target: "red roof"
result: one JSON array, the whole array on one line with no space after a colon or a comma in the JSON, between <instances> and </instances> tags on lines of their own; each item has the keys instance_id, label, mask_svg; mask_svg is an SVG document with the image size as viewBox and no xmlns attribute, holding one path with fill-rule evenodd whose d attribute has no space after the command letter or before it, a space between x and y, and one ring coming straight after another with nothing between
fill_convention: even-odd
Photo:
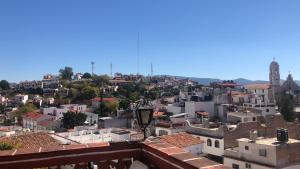
<instances>
[{"instance_id":1,"label":"red roof","mask_svg":"<svg viewBox=\"0 0 300 169\"><path fill-rule=\"evenodd\" d=\"M270 88L270 84L248 84L250 85L246 85L246 89L254 90L255 89L265 89L265 90Z\"/></svg>"},{"instance_id":2,"label":"red roof","mask_svg":"<svg viewBox=\"0 0 300 169\"><path fill-rule=\"evenodd\" d=\"M114 98L103 98L103 101L114 101L116 99ZM96 98L92 99L92 101L102 101L102 99L100 98Z\"/></svg>"},{"instance_id":3,"label":"red roof","mask_svg":"<svg viewBox=\"0 0 300 169\"><path fill-rule=\"evenodd\" d=\"M204 116L209 116L209 113L207 112L196 112L196 114Z\"/></svg>"},{"instance_id":4,"label":"red roof","mask_svg":"<svg viewBox=\"0 0 300 169\"><path fill-rule=\"evenodd\" d=\"M28 112L28 114L27 112L25 116L28 118L33 119L37 119L43 116L43 114L36 113L34 112Z\"/></svg>"},{"instance_id":5,"label":"red roof","mask_svg":"<svg viewBox=\"0 0 300 169\"><path fill-rule=\"evenodd\" d=\"M54 121L49 120L49 119L45 120L44 120L38 123L39 126L47 127Z\"/></svg>"},{"instance_id":6,"label":"red roof","mask_svg":"<svg viewBox=\"0 0 300 169\"><path fill-rule=\"evenodd\" d=\"M153 115L153 117L160 117L164 115L166 113L164 112L154 112Z\"/></svg>"}]
</instances>

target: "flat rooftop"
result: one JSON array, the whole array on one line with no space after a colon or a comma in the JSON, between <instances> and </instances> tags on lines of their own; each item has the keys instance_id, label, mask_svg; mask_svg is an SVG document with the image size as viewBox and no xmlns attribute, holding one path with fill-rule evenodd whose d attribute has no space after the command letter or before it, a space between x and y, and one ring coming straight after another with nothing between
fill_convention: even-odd
<instances>
[{"instance_id":1,"label":"flat rooftop","mask_svg":"<svg viewBox=\"0 0 300 169\"><path fill-rule=\"evenodd\" d=\"M270 146L277 146L281 145L280 142L277 141L277 138L265 138L259 137L261 138L257 138L255 142L254 142L251 140L247 138L245 138L237 139L238 142L252 142L256 144L258 144ZM300 143L300 140L293 139L289 139L287 143L287 144L291 144Z\"/></svg>"}]
</instances>

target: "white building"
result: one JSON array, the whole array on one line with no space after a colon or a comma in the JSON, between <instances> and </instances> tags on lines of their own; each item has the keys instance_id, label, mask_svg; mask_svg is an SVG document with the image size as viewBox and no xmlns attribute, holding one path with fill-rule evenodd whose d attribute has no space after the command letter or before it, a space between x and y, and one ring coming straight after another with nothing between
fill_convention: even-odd
<instances>
[{"instance_id":1,"label":"white building","mask_svg":"<svg viewBox=\"0 0 300 169\"><path fill-rule=\"evenodd\" d=\"M57 121L62 119L64 114L70 111L73 112L80 112L85 113L87 110L87 105L73 104L65 104L67 105L62 105L58 108L56 107L52 107L42 108L41 111L43 114L48 115L55 116ZM95 115L90 114L86 114L89 116L89 120L93 120L91 121L94 122L96 118Z\"/></svg>"},{"instance_id":2,"label":"white building","mask_svg":"<svg viewBox=\"0 0 300 169\"><path fill-rule=\"evenodd\" d=\"M0 105L5 105L7 103L8 99L3 96L0 95Z\"/></svg>"},{"instance_id":3,"label":"white building","mask_svg":"<svg viewBox=\"0 0 300 169\"><path fill-rule=\"evenodd\" d=\"M203 153L203 151L204 141L200 139L200 137L182 132L183 133L179 133L171 135L165 135L159 138L161 139L162 141L180 148L182 148L188 152L189 152L195 155L199 155Z\"/></svg>"},{"instance_id":4,"label":"white building","mask_svg":"<svg viewBox=\"0 0 300 169\"><path fill-rule=\"evenodd\" d=\"M252 97L250 97L250 102L254 104L265 104L274 103L274 100L271 100L272 93L271 88L269 84L250 84L245 86L245 89L252 94Z\"/></svg>"},{"instance_id":5,"label":"white building","mask_svg":"<svg viewBox=\"0 0 300 169\"><path fill-rule=\"evenodd\" d=\"M260 114L254 113L246 110L245 111L231 112L230 111L227 115L227 122L232 123L238 123L253 122L257 121L258 117L262 115Z\"/></svg>"},{"instance_id":6,"label":"white building","mask_svg":"<svg viewBox=\"0 0 300 169\"><path fill-rule=\"evenodd\" d=\"M26 104L26 102L27 102L29 97L27 96L29 95L25 95L17 94L19 95L15 95L14 100L15 103L20 104Z\"/></svg>"},{"instance_id":7,"label":"white building","mask_svg":"<svg viewBox=\"0 0 300 169\"><path fill-rule=\"evenodd\" d=\"M195 118L196 116L196 112L207 112L209 113L209 117L214 117L215 115L215 103L213 101L209 101L201 102L203 101L197 102L189 101L191 102L185 102L185 113L189 114L188 115L188 118Z\"/></svg>"},{"instance_id":8,"label":"white building","mask_svg":"<svg viewBox=\"0 0 300 169\"><path fill-rule=\"evenodd\" d=\"M224 163L225 165L234 169L273 169L277 168L292 169L300 169L299 161L300 162L299 154L300 144L300 140L290 139L286 142L281 142L274 138L261 138L253 139L243 138L238 140L238 147L233 148L225 150L225 154Z\"/></svg>"}]
</instances>

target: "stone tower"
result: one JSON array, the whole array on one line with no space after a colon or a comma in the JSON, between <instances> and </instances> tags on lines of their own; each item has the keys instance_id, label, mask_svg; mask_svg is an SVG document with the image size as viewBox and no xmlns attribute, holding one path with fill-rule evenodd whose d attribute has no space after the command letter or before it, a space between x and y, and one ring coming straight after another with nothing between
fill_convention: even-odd
<instances>
[{"instance_id":1,"label":"stone tower","mask_svg":"<svg viewBox=\"0 0 300 169\"><path fill-rule=\"evenodd\" d=\"M280 90L280 78L279 65L275 60L275 58L273 58L273 60L270 65L269 79L271 87L272 92L273 100L275 99L276 100L278 99L278 95Z\"/></svg>"}]
</instances>

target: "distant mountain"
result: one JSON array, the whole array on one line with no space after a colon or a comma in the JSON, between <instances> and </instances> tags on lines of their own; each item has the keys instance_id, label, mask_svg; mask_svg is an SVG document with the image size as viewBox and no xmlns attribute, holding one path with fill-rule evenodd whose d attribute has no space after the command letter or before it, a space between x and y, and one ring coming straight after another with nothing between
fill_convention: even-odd
<instances>
[{"instance_id":1,"label":"distant mountain","mask_svg":"<svg viewBox=\"0 0 300 169\"><path fill-rule=\"evenodd\" d=\"M164 76L170 77L174 77L178 79L187 79L187 78L191 80L200 83L198 84L208 85L212 82L221 82L224 80L213 78L203 78L189 77L179 76L163 75ZM242 78L238 78L236 79L232 79L237 83L242 85L253 84L262 84L269 83L269 81L261 80L251 80ZM300 87L300 82L299 80L295 80L295 81ZM286 80L281 80L281 85L282 83Z\"/></svg>"}]
</instances>

